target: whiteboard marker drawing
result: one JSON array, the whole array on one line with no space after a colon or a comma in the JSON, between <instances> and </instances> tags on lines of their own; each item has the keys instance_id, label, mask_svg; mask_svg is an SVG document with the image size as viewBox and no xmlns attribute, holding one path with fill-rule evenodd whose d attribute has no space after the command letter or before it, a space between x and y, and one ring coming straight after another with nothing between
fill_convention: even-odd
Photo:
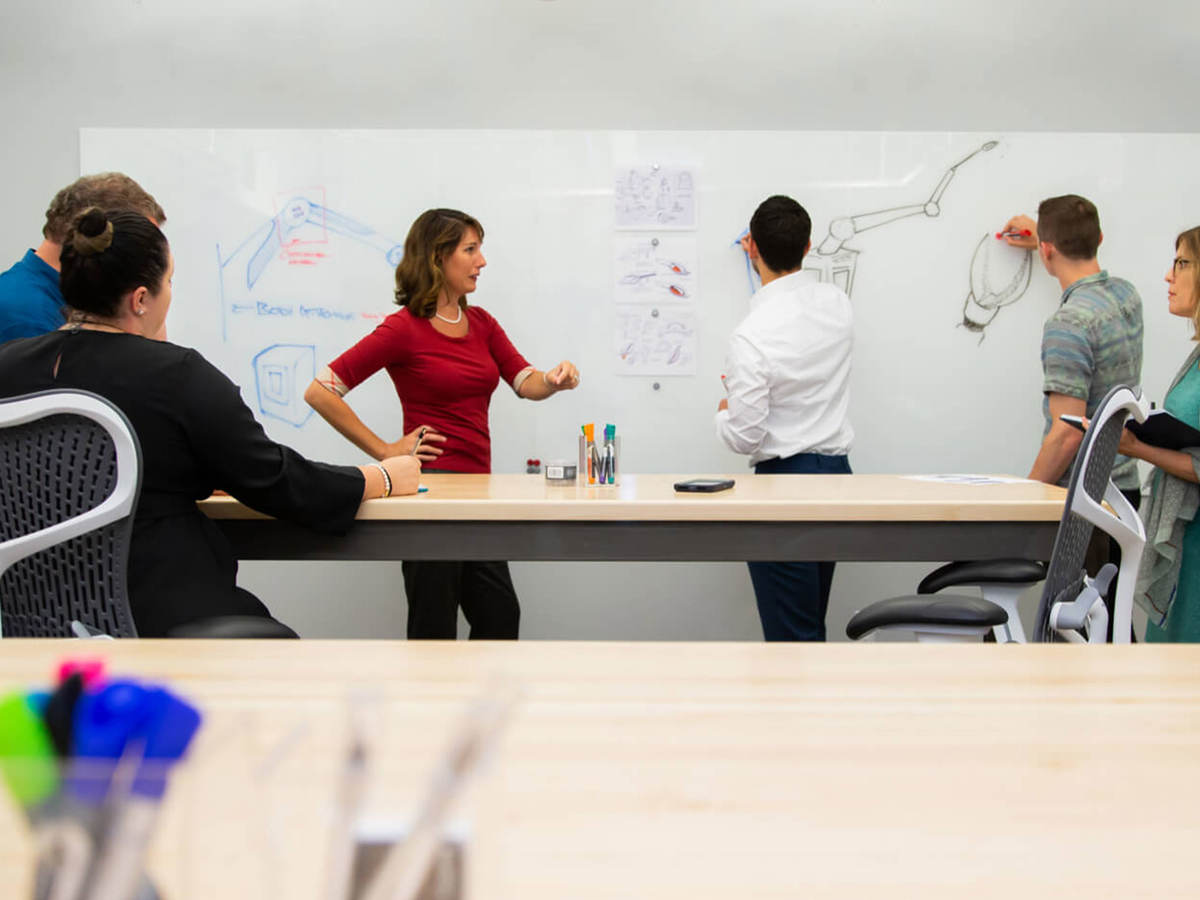
<instances>
[{"instance_id":1,"label":"whiteboard marker drawing","mask_svg":"<svg viewBox=\"0 0 1200 900\"><path fill-rule=\"evenodd\" d=\"M330 234L342 236L379 252L388 267L395 268L403 254L403 246L368 225L327 207L324 188L314 187L290 192L277 213L241 240L231 252L224 254L218 242L217 251L222 309L222 339L229 341L229 320L247 317L290 317L353 320L368 317L365 313L313 303L292 302L292 297L264 299L261 295L264 284L263 279L273 263L296 267L318 267L329 255Z\"/></svg>"},{"instance_id":2,"label":"whiteboard marker drawing","mask_svg":"<svg viewBox=\"0 0 1200 900\"><path fill-rule=\"evenodd\" d=\"M978 243L972 257L970 271L970 290L964 302L962 320L958 326L979 334L979 342L984 341L986 327L994 320L1001 308L1014 303L1022 297L1030 284L1032 272L1032 251L1015 248L993 239L990 233L985 233Z\"/></svg>"},{"instance_id":3,"label":"whiteboard marker drawing","mask_svg":"<svg viewBox=\"0 0 1200 900\"><path fill-rule=\"evenodd\" d=\"M303 393L315 376L315 345L274 344L258 352L252 359L258 407L262 414L285 422L298 428L304 425L314 411L303 399Z\"/></svg>"},{"instance_id":4,"label":"whiteboard marker drawing","mask_svg":"<svg viewBox=\"0 0 1200 900\"><path fill-rule=\"evenodd\" d=\"M817 272L823 282L833 283L852 296L855 273L860 250L846 244L858 234L907 218L922 215L929 218L940 217L942 198L957 173L958 169L979 154L991 151L1000 143L996 140L989 140L947 168L928 198L923 202L868 212L835 219L830 222L827 234L818 246L806 256L803 262L803 269ZM747 255L745 260L752 291L757 290L759 280ZM734 244L738 244L748 231L743 231Z\"/></svg>"}]
</instances>

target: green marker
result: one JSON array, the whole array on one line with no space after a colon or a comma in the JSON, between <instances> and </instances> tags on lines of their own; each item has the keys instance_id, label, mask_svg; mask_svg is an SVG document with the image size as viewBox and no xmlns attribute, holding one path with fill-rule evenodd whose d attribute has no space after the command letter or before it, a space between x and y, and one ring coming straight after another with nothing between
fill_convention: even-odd
<instances>
[{"instance_id":1,"label":"green marker","mask_svg":"<svg viewBox=\"0 0 1200 900\"><path fill-rule=\"evenodd\" d=\"M25 695L13 693L0 698L0 771L18 803L27 810L40 804L57 794L59 785L59 772L56 754L50 737L39 715Z\"/></svg>"}]
</instances>

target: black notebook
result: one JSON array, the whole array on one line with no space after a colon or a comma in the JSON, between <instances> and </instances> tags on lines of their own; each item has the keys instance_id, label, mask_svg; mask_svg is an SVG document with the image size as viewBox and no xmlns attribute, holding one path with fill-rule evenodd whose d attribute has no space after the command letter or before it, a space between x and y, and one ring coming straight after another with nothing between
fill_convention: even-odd
<instances>
[{"instance_id":1,"label":"black notebook","mask_svg":"<svg viewBox=\"0 0 1200 900\"><path fill-rule=\"evenodd\" d=\"M1126 426L1139 439L1148 444L1169 449L1180 450L1187 448L1200 447L1200 431L1172 415L1165 410L1156 410L1151 412L1142 424L1131 418L1127 421Z\"/></svg>"}]
</instances>

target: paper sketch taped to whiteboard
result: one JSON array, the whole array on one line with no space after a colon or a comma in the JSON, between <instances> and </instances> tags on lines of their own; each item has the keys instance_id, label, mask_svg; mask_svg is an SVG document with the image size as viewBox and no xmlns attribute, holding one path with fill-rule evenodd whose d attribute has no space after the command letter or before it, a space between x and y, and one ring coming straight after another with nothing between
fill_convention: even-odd
<instances>
[{"instance_id":1,"label":"paper sketch taped to whiteboard","mask_svg":"<svg viewBox=\"0 0 1200 900\"><path fill-rule=\"evenodd\" d=\"M616 237L614 245L614 271L615 275L614 298L618 303L645 303L695 302L697 294L696 264L697 256L696 238L691 234L631 235L621 234Z\"/></svg>"},{"instance_id":2,"label":"paper sketch taped to whiteboard","mask_svg":"<svg viewBox=\"0 0 1200 900\"><path fill-rule=\"evenodd\" d=\"M618 169L615 177L614 196L615 228L620 229L692 229L696 227L695 191L696 175L692 169L681 167L662 167L656 165Z\"/></svg>"},{"instance_id":3,"label":"paper sketch taped to whiteboard","mask_svg":"<svg viewBox=\"0 0 1200 900\"><path fill-rule=\"evenodd\" d=\"M694 314L687 309L661 307L650 309L622 306L616 309L616 346L618 358L618 375L694 375L696 371L696 331Z\"/></svg>"}]
</instances>

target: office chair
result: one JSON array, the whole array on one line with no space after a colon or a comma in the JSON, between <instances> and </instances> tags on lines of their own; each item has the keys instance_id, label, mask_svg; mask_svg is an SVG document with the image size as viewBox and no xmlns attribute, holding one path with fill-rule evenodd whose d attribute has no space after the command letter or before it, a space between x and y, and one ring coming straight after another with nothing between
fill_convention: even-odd
<instances>
[{"instance_id":1,"label":"office chair","mask_svg":"<svg viewBox=\"0 0 1200 900\"><path fill-rule=\"evenodd\" d=\"M128 420L121 411L101 396L78 390L52 390L0 401L0 635L6 637L137 636L127 594L127 568L134 515L140 491L142 468L140 446ZM292 631L275 620L236 616L215 618L180 626L178 637L295 637Z\"/></svg>"},{"instance_id":2,"label":"office chair","mask_svg":"<svg viewBox=\"0 0 1200 900\"><path fill-rule=\"evenodd\" d=\"M1133 594L1145 539L1144 527L1136 512L1110 479L1124 422L1130 414L1142 422L1150 410L1147 400L1126 386L1117 386L1101 402L1079 447L1071 472L1066 503L1049 562L1032 637L1034 641L1106 642L1109 616L1103 599L1118 569L1107 563L1093 579L1082 569L1093 529L1097 527L1117 541L1121 549L1121 563L1114 608L1114 642L1129 642ZM999 603L979 597L928 593L879 601L857 612L846 626L847 635L854 641L880 630L912 630L920 641L977 640L992 630L1004 630L1014 639L1023 634L1015 602L1022 575L1033 576L1037 570L1032 564L1022 569L1018 561L1002 560L993 563L954 563L929 576L922 584L961 577L964 572L978 583L980 574L994 583L1009 575L1010 602Z\"/></svg>"}]
</instances>

